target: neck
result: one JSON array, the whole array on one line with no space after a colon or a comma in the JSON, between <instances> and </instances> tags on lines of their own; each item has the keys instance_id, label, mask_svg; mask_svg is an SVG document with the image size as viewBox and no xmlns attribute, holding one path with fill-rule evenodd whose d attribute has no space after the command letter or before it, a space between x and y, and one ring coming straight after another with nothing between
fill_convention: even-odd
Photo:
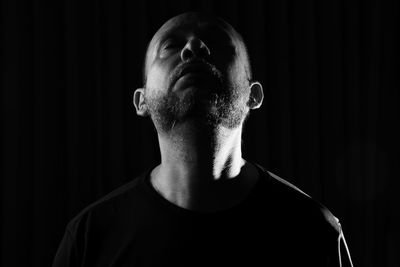
<instances>
[{"instance_id":1,"label":"neck","mask_svg":"<svg viewBox=\"0 0 400 267\"><path fill-rule=\"evenodd\" d=\"M242 131L241 127L234 129L219 128L211 134L204 134L204 131L196 131L197 127L191 127L186 125L175 129L174 134L164 135L158 134L161 153L161 164L154 169L151 175L151 180L155 188L164 198L177 205L184 208L196 210L205 210L222 209L231 205L240 199L248 188L244 180L243 183L232 183L233 179L238 179L248 172L246 168L246 163L241 154L241 135Z\"/></svg>"}]
</instances>

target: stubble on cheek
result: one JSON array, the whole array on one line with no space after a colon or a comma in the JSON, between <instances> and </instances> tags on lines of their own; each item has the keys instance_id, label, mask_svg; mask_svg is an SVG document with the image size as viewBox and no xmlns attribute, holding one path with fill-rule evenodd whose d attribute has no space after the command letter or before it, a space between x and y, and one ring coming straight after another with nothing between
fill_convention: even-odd
<instances>
[{"instance_id":1,"label":"stubble on cheek","mask_svg":"<svg viewBox=\"0 0 400 267\"><path fill-rule=\"evenodd\" d=\"M189 91L182 95L178 95L175 93L162 94L159 92L147 97L146 100L152 120L158 132L163 133L167 133L174 129L176 125L188 120L196 121L199 124L211 129L220 125L232 129L237 127L241 124L242 120L246 114L246 108L242 97L236 94L238 92L230 92L234 95L226 94L217 94L215 93L201 96L197 95L195 90Z\"/></svg>"},{"instance_id":2,"label":"stubble on cheek","mask_svg":"<svg viewBox=\"0 0 400 267\"><path fill-rule=\"evenodd\" d=\"M202 125L206 126L210 128L220 125L231 129L239 126L246 115L247 108L246 107L246 86L240 82L227 87L223 87L211 93L203 93L198 90L181 90L175 91L170 88L169 80L165 79L165 88L156 88L149 86L146 90L144 97L152 120L156 128L159 133L167 133L174 129L176 125L187 120L193 120ZM154 75L161 70L154 69L152 75ZM152 84L157 86L157 83ZM154 80L148 82L154 82Z\"/></svg>"}]
</instances>

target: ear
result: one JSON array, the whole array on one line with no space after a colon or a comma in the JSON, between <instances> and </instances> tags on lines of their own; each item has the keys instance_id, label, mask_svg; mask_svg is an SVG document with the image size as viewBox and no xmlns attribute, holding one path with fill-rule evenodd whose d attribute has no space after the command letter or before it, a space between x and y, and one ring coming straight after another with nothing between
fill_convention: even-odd
<instances>
[{"instance_id":1,"label":"ear","mask_svg":"<svg viewBox=\"0 0 400 267\"><path fill-rule=\"evenodd\" d=\"M249 99L247 103L250 109L255 109L259 108L262 104L264 96L263 91L262 85L258 82L252 82L250 85L250 94Z\"/></svg>"},{"instance_id":2,"label":"ear","mask_svg":"<svg viewBox=\"0 0 400 267\"><path fill-rule=\"evenodd\" d=\"M136 109L137 115L145 117L149 115L149 113L147 109L147 106L145 102L144 95L144 88L139 88L135 90L133 97L133 103Z\"/></svg>"}]
</instances>

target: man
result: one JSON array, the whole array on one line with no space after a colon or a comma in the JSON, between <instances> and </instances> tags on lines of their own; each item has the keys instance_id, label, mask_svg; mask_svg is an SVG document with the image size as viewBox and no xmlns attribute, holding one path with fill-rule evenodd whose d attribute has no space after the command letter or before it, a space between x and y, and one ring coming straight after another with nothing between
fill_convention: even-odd
<instances>
[{"instance_id":1,"label":"man","mask_svg":"<svg viewBox=\"0 0 400 267\"><path fill-rule=\"evenodd\" d=\"M53 266L321 266L351 266L351 261L338 220L324 207L292 185L261 167L242 158L241 149L242 128L250 110L259 108L263 100L263 92L261 84L253 80L247 51L241 36L227 23L221 19L197 13L186 13L168 20L155 34L148 47L144 67L144 87L135 91L133 100L138 116L150 116L157 131L161 154L161 164L146 171L137 178L88 207L70 222L56 256Z\"/></svg>"}]
</instances>

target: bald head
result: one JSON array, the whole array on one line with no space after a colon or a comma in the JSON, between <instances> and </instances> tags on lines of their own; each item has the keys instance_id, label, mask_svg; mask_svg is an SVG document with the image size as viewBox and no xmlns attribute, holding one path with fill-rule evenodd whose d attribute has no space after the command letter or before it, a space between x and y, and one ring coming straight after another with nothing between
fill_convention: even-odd
<instances>
[{"instance_id":1,"label":"bald head","mask_svg":"<svg viewBox=\"0 0 400 267\"><path fill-rule=\"evenodd\" d=\"M172 36L177 35L181 32L191 30L194 32L205 35L210 32L213 38L215 39L209 41L214 44L219 42L218 38L231 38L232 42L237 53L243 58L243 62L248 80L252 81L252 76L250 60L248 54L247 48L242 37L229 23L218 17L202 13L192 12L191 12L178 15L165 22L154 35L147 48L143 69L143 78L144 86L146 83L148 70L149 66L156 56L160 44L166 36ZM210 51L211 54L218 51Z\"/></svg>"}]
</instances>

